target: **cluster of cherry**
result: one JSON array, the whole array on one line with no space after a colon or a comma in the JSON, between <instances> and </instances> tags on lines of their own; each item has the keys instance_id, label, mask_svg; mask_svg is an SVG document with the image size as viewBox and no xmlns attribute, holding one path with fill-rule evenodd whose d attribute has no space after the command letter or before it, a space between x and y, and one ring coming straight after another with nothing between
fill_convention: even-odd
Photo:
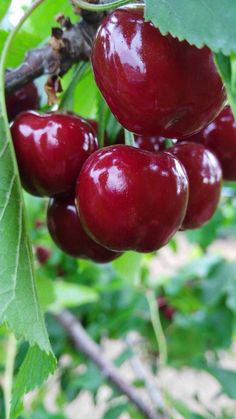
<instances>
[{"instance_id":1,"label":"cluster of cherry","mask_svg":"<svg viewBox=\"0 0 236 419\"><path fill-rule=\"evenodd\" d=\"M18 114L11 126L11 131L23 187L33 195L50 197L47 215L48 229L56 244L65 252L74 257L91 259L103 263L117 258L125 251L151 252L157 250L168 242L178 230L198 228L208 221L215 212L220 198L222 175L227 180L236 180L236 126L230 108L225 106L225 91L214 64L211 52L206 48L199 49L184 42L180 42L169 35L164 36L150 23L143 21L143 7L135 5L118 9L105 18L95 38L92 55L92 65L96 81L111 110L123 127L135 133L135 146L125 145L123 131L118 135L116 144L98 149L97 138L98 122L84 119L76 115L56 112L40 114L31 110ZM20 94L11 97L12 102L9 108L14 109L14 100L19 102ZM166 138L178 139L168 148ZM31 109L37 104L31 103ZM27 102L27 97L20 102Z\"/></svg>"}]
</instances>

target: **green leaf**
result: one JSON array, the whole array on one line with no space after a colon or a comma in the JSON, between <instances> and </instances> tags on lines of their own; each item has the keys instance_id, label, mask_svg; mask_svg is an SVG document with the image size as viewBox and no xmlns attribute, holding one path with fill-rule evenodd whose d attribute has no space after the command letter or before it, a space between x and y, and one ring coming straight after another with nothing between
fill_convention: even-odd
<instances>
[{"instance_id":1,"label":"green leaf","mask_svg":"<svg viewBox=\"0 0 236 419\"><path fill-rule=\"evenodd\" d=\"M112 113L110 111L109 113L106 128L107 134L108 132L108 137L111 144L114 144L116 140L118 135L123 128Z\"/></svg>"},{"instance_id":2,"label":"green leaf","mask_svg":"<svg viewBox=\"0 0 236 419\"><path fill-rule=\"evenodd\" d=\"M1 140L0 149L0 175L1 179L0 194L0 235L1 239L0 246L0 322L6 321L15 334L23 337L30 342L30 344L36 343L47 352L51 350L42 314L39 305L35 284L35 279L34 275L32 253L27 232L22 194L12 145L8 125L1 104L0 105L0 136Z\"/></svg>"},{"instance_id":3,"label":"green leaf","mask_svg":"<svg viewBox=\"0 0 236 419\"><path fill-rule=\"evenodd\" d=\"M182 401L178 400L173 400L172 398L171 402L176 411L180 414L183 419L206 419L205 417L189 410L189 409Z\"/></svg>"},{"instance_id":4,"label":"green leaf","mask_svg":"<svg viewBox=\"0 0 236 419\"><path fill-rule=\"evenodd\" d=\"M60 13L62 13L66 16L73 18L74 16L72 7L68 1L69 0L56 0L58 1L45 0L26 21L23 28L25 31L35 35L39 37L42 41L48 38L51 34L51 28L57 26L56 20L56 16Z\"/></svg>"},{"instance_id":5,"label":"green leaf","mask_svg":"<svg viewBox=\"0 0 236 419\"><path fill-rule=\"evenodd\" d=\"M25 31L21 31L17 36L13 42L11 48L11 52L8 56L7 61L7 67L15 67L21 64L27 51L38 46L41 40L39 36L36 34L31 34Z\"/></svg>"},{"instance_id":6,"label":"green leaf","mask_svg":"<svg viewBox=\"0 0 236 419\"><path fill-rule=\"evenodd\" d=\"M46 311L46 310L50 305L54 303L55 299L55 283L47 278L42 276L38 276L40 277L37 277L37 288L40 304L43 310Z\"/></svg>"},{"instance_id":7,"label":"green leaf","mask_svg":"<svg viewBox=\"0 0 236 419\"><path fill-rule=\"evenodd\" d=\"M94 79L91 69L80 81L76 87L74 95L74 112L79 114L86 118L92 118L96 119L97 109L97 101L98 89Z\"/></svg>"},{"instance_id":8,"label":"green leaf","mask_svg":"<svg viewBox=\"0 0 236 419\"><path fill-rule=\"evenodd\" d=\"M126 253L113 262L112 264L116 272L128 282L126 283L130 283L132 284L137 283L140 281L141 269L141 262L143 257L140 253L132 252L126 252Z\"/></svg>"},{"instance_id":9,"label":"green leaf","mask_svg":"<svg viewBox=\"0 0 236 419\"><path fill-rule=\"evenodd\" d=\"M124 403L117 405L113 406L106 410L106 411L104 414L103 419L119 419L122 414L123 413L127 411L128 407L128 403Z\"/></svg>"},{"instance_id":10,"label":"green leaf","mask_svg":"<svg viewBox=\"0 0 236 419\"><path fill-rule=\"evenodd\" d=\"M59 311L64 308L75 307L85 304L92 303L98 301L99 297L97 292L91 288L81 285L60 281L56 281L54 292L55 296L55 302L50 309L53 311Z\"/></svg>"},{"instance_id":11,"label":"green leaf","mask_svg":"<svg viewBox=\"0 0 236 419\"><path fill-rule=\"evenodd\" d=\"M236 54L231 54L230 56L226 56L221 53L217 53L219 54L215 54L215 59L218 69L219 72L224 82L227 93L229 103L236 119Z\"/></svg>"},{"instance_id":12,"label":"green leaf","mask_svg":"<svg viewBox=\"0 0 236 419\"><path fill-rule=\"evenodd\" d=\"M224 393L233 399L236 399L236 372L231 370L219 368L217 367L210 367L206 368L206 370L217 379L221 386Z\"/></svg>"},{"instance_id":13,"label":"green leaf","mask_svg":"<svg viewBox=\"0 0 236 419\"><path fill-rule=\"evenodd\" d=\"M40 42L40 38L36 35L31 34L24 31L21 31L14 40L11 47L11 54L8 55L6 63L7 67L14 67L18 65L23 61L26 51L37 46ZM9 34L9 32L2 29L0 29L0 51L2 50L7 38Z\"/></svg>"},{"instance_id":14,"label":"green leaf","mask_svg":"<svg viewBox=\"0 0 236 419\"><path fill-rule=\"evenodd\" d=\"M66 88L65 91L62 96L60 104L60 110L69 111L73 111L74 106L74 102L75 96L74 98L75 89L79 81L82 77L88 73L89 69L89 64L85 62L81 61L75 68L69 84Z\"/></svg>"},{"instance_id":15,"label":"green leaf","mask_svg":"<svg viewBox=\"0 0 236 419\"><path fill-rule=\"evenodd\" d=\"M201 47L205 44L215 52L222 52L227 55L236 51L236 2L232 0L177 0L146 0L146 5L145 16L146 20L151 20L160 30L163 35L169 33L180 40L187 40L189 43Z\"/></svg>"},{"instance_id":16,"label":"green leaf","mask_svg":"<svg viewBox=\"0 0 236 419\"><path fill-rule=\"evenodd\" d=\"M24 394L29 392L41 385L48 376L53 373L56 367L56 360L52 353L48 355L43 351L36 345L29 348L23 363L20 368L19 372L16 378L13 390L13 396L11 406L11 419L18 417L22 398Z\"/></svg>"},{"instance_id":17,"label":"green leaf","mask_svg":"<svg viewBox=\"0 0 236 419\"><path fill-rule=\"evenodd\" d=\"M15 32L13 31L9 42L7 42L2 54L0 66L0 174L1 181L0 192L0 235L1 239L0 246L0 322L6 321L16 336L21 336L32 345L36 344L48 354L51 350L43 317L39 303L36 288L32 252L27 230L23 198L15 156L6 114L6 110L4 94L5 62L8 51Z\"/></svg>"},{"instance_id":18,"label":"green leaf","mask_svg":"<svg viewBox=\"0 0 236 419\"><path fill-rule=\"evenodd\" d=\"M3 18L7 11L10 5L11 1L12 0L1 0L0 3L0 21Z\"/></svg>"}]
</instances>

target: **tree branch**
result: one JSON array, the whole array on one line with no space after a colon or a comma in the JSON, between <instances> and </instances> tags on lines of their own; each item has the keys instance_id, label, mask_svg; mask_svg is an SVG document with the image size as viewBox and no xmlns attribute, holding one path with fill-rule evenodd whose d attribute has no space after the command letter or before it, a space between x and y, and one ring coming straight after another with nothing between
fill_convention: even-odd
<instances>
[{"instance_id":1,"label":"tree branch","mask_svg":"<svg viewBox=\"0 0 236 419\"><path fill-rule=\"evenodd\" d=\"M106 359L99 345L92 340L75 316L66 310L61 313L56 315L56 317L59 322L73 341L76 348L93 361L100 370L104 377L106 377L109 382L120 390L136 407L147 419L162 419L162 416L158 415L153 408L142 399L136 389L125 381L124 380L119 371L108 359Z\"/></svg>"},{"instance_id":2,"label":"tree branch","mask_svg":"<svg viewBox=\"0 0 236 419\"><path fill-rule=\"evenodd\" d=\"M57 75L61 76L67 72L72 65L82 60L89 60L91 48L96 31L104 16L104 13L82 12L83 18L78 24L72 25L62 32L60 43L61 47L59 48L51 42L43 47L33 49L27 52L24 62L18 67L7 71L5 79L5 89L8 94L22 87L31 81L43 75Z\"/></svg>"}]
</instances>

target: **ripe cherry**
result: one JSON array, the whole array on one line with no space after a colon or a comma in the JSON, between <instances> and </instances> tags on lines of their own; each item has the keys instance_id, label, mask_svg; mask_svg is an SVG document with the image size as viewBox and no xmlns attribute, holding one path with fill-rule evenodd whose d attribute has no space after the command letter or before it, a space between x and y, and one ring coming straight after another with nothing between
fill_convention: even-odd
<instances>
[{"instance_id":1,"label":"ripe cherry","mask_svg":"<svg viewBox=\"0 0 236 419\"><path fill-rule=\"evenodd\" d=\"M129 146L119 145L104 148L97 151L86 161L79 176L76 191L76 199L82 223L91 237L103 246L117 251L134 250L141 252L148 252L156 250L165 245L180 227L185 215L188 198L188 182L184 168L178 160L168 153L152 153Z\"/></svg>"},{"instance_id":2,"label":"ripe cherry","mask_svg":"<svg viewBox=\"0 0 236 419\"><path fill-rule=\"evenodd\" d=\"M51 250L43 246L36 246L35 251L36 256L38 261L40 265L42 265L46 264L48 260L51 256Z\"/></svg>"},{"instance_id":3,"label":"ripe cherry","mask_svg":"<svg viewBox=\"0 0 236 419\"><path fill-rule=\"evenodd\" d=\"M233 115L231 110L229 106L227 106L214 121L201 131L185 140L188 141L200 143L204 145L212 151L216 155L219 160L222 167L223 172L223 176L225 180L236 181L236 123Z\"/></svg>"},{"instance_id":4,"label":"ripe cherry","mask_svg":"<svg viewBox=\"0 0 236 419\"><path fill-rule=\"evenodd\" d=\"M135 146L143 150L154 152L161 151L165 150L165 138L160 136L143 136L135 134L134 133L134 138ZM118 134L117 138L116 139L115 144L125 144L125 138L124 131L122 128Z\"/></svg>"},{"instance_id":5,"label":"ripe cherry","mask_svg":"<svg viewBox=\"0 0 236 419\"><path fill-rule=\"evenodd\" d=\"M29 110L37 110L39 107L39 99L38 90L34 83L31 82L8 96L7 95L6 102L8 118L10 121L14 120L17 115L21 112Z\"/></svg>"},{"instance_id":6,"label":"ripe cherry","mask_svg":"<svg viewBox=\"0 0 236 419\"><path fill-rule=\"evenodd\" d=\"M162 151L166 149L165 144L166 139L164 137L158 136L145 136L135 135L134 137L135 143L138 148L152 152Z\"/></svg>"},{"instance_id":7,"label":"ripe cherry","mask_svg":"<svg viewBox=\"0 0 236 419\"><path fill-rule=\"evenodd\" d=\"M169 305L167 300L164 296L160 296L159 298L158 296L157 302L160 312L162 312L165 318L169 320L172 320L174 315L175 315L176 311L174 308Z\"/></svg>"},{"instance_id":8,"label":"ripe cherry","mask_svg":"<svg viewBox=\"0 0 236 419\"><path fill-rule=\"evenodd\" d=\"M92 63L96 82L111 110L121 124L130 131L144 136L159 135L168 138L181 138L197 132L215 118L222 108L225 100L225 90L216 69L211 51L207 48L198 49L185 41L181 42L169 35L163 36L158 29L154 27L152 23L144 21L143 12L143 7L139 5L121 8L114 11L104 20L95 38L92 55Z\"/></svg>"},{"instance_id":9,"label":"ripe cherry","mask_svg":"<svg viewBox=\"0 0 236 419\"><path fill-rule=\"evenodd\" d=\"M47 217L47 223L49 231L54 241L61 250L73 257L86 259L90 259L98 263L106 263L111 261L120 256L120 253L116 253L104 248L95 242L87 235L82 226L74 203L74 199L70 198L52 198L49 202Z\"/></svg>"},{"instance_id":10,"label":"ripe cherry","mask_svg":"<svg viewBox=\"0 0 236 419\"><path fill-rule=\"evenodd\" d=\"M221 190L222 176L222 170L219 162L213 153L200 144L198 144L183 142L185 143L180 143L168 149L169 152L179 159L185 168L189 179L189 200L186 215L182 225L182 229L191 229L200 227L208 221L213 215L219 202Z\"/></svg>"},{"instance_id":11,"label":"ripe cherry","mask_svg":"<svg viewBox=\"0 0 236 419\"><path fill-rule=\"evenodd\" d=\"M97 140L94 132L88 123L75 115L50 113L41 115L35 112L26 112L19 114L12 125L11 130L19 169L23 186L30 193L37 196L52 196L74 192L75 183L81 168L87 157L97 149Z\"/></svg>"}]
</instances>

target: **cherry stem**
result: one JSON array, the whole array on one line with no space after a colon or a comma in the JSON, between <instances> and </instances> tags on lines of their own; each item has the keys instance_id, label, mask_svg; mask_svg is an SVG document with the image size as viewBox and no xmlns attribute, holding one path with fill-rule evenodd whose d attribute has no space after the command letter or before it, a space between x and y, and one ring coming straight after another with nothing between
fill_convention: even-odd
<instances>
[{"instance_id":1,"label":"cherry stem","mask_svg":"<svg viewBox=\"0 0 236 419\"><path fill-rule=\"evenodd\" d=\"M93 4L88 2L84 0L73 0L73 4L81 9L90 11L99 12L105 11L122 6L131 2L131 0L115 0L105 4Z\"/></svg>"},{"instance_id":2,"label":"cherry stem","mask_svg":"<svg viewBox=\"0 0 236 419\"><path fill-rule=\"evenodd\" d=\"M167 363L168 359L168 355L167 344L164 332L162 326L160 318L160 316L158 304L156 300L155 295L151 290L146 291L146 296L150 311L150 314L151 320L156 338L159 348L159 354L160 362L161 366L165 366Z\"/></svg>"}]
</instances>

